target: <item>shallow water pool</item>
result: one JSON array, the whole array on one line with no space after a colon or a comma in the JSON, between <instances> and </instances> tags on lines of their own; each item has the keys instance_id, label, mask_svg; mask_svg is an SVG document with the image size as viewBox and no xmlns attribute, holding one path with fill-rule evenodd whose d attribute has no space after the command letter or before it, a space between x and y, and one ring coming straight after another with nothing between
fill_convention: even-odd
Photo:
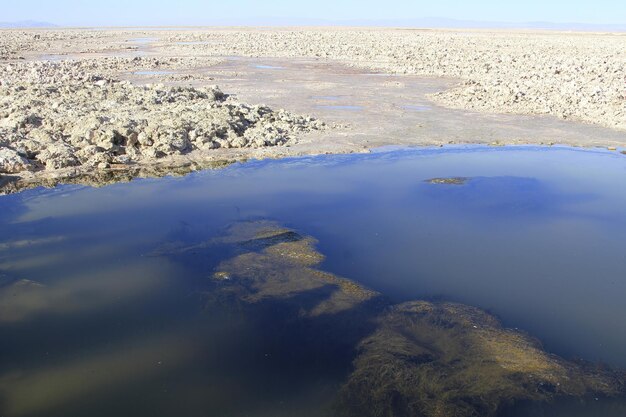
<instances>
[{"instance_id":1,"label":"shallow water pool","mask_svg":"<svg viewBox=\"0 0 626 417\"><path fill-rule=\"evenodd\" d=\"M363 284L394 301L421 299L454 301L483 308L502 319L506 326L523 329L541 340L547 350L567 358L577 357L626 369L626 278L626 156L614 152L565 148L512 147L454 147L450 148L383 150L369 154L296 158L273 161L254 161L177 177L139 180L97 188L69 185L0 197L0 369L0 416L175 416L325 416L331 413L334 396L350 371L351 347L329 351L306 350L321 328L282 320L284 312L272 302L252 315L244 308L208 309L211 276L219 264L233 255L226 246L199 246L219 235L226 225L249 219L269 219L317 239L317 249L326 257L320 268ZM595 399L590 403L557 403L547 410L532 404L507 413L516 417L574 414L578 417L623 416L624 402ZM193 248L174 256L156 256L160 249L182 246Z\"/></svg>"},{"instance_id":2,"label":"shallow water pool","mask_svg":"<svg viewBox=\"0 0 626 417\"><path fill-rule=\"evenodd\" d=\"M127 41L130 42L140 44L146 44L153 43L159 41L159 38L153 37L140 37L136 38L132 38Z\"/></svg>"},{"instance_id":3,"label":"shallow water pool","mask_svg":"<svg viewBox=\"0 0 626 417\"><path fill-rule=\"evenodd\" d=\"M262 64L259 64L252 66L257 69L278 70L284 69L283 67L277 66L268 65Z\"/></svg>"},{"instance_id":4,"label":"shallow water pool","mask_svg":"<svg viewBox=\"0 0 626 417\"><path fill-rule=\"evenodd\" d=\"M341 97L339 96L311 96L311 99L315 100L330 101L337 101L341 99Z\"/></svg>"},{"instance_id":5,"label":"shallow water pool","mask_svg":"<svg viewBox=\"0 0 626 417\"><path fill-rule=\"evenodd\" d=\"M144 71L136 71L132 73L135 75L149 75L147 76L154 75L165 75L174 74L174 72L173 71L159 70L148 70Z\"/></svg>"},{"instance_id":6,"label":"shallow water pool","mask_svg":"<svg viewBox=\"0 0 626 417\"><path fill-rule=\"evenodd\" d=\"M359 111L363 110L363 106L353 105L316 105L315 107L322 109L335 110L357 111Z\"/></svg>"}]
</instances>

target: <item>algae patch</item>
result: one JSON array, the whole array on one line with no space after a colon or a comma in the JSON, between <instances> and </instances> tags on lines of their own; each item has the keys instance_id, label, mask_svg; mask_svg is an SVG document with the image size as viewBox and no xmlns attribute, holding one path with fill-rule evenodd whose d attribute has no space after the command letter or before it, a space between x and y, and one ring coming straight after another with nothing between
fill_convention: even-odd
<instances>
[{"instance_id":1,"label":"algae patch","mask_svg":"<svg viewBox=\"0 0 626 417\"><path fill-rule=\"evenodd\" d=\"M322 363L338 353L354 364L337 396L334 412L337 416L377 417L382 416L449 417L494 416L505 407L521 401L549 401L555 398L590 395L619 396L624 395L624 375L584 363L570 362L544 351L537 340L520 331L503 328L496 318L477 308L460 304L414 301L394 305L380 294L352 281L317 269L324 258L315 248L315 239L268 221L234 223L222 236L188 246L163 247L155 253L177 255L227 245L233 255L217 265L211 276L212 287L204 293L207 306L261 316L258 311L273 311L273 323L264 322L270 333L279 330L275 343L280 344L280 337L292 337L290 332L295 330L302 339L301 349L316 363Z\"/></svg>"},{"instance_id":2,"label":"algae patch","mask_svg":"<svg viewBox=\"0 0 626 417\"><path fill-rule=\"evenodd\" d=\"M268 299L287 299L303 292L328 289L328 294L309 307L301 309L301 316L316 316L357 309L365 302L379 297L378 293L359 286L351 281L314 268L323 261L324 257L313 248L316 242L312 237L303 236L291 230L275 226L267 222L256 222L236 225L230 229L230 235L224 237L223 241L235 244L244 252L219 264L216 279L223 282L223 276L231 277L228 287L221 287L221 291L236 294L239 299L252 303L259 302Z\"/></svg>"},{"instance_id":3,"label":"algae patch","mask_svg":"<svg viewBox=\"0 0 626 417\"><path fill-rule=\"evenodd\" d=\"M432 417L465 416L495 416L505 406L524 400L545 402L556 397L581 396L592 393L619 395L624 391L623 379L607 371L569 362L545 352L537 341L522 332L502 328L498 320L479 309L461 304L414 301L394 306L379 318L377 330L360 343L360 352L354 363L355 370L341 391L338 409L343 416L424 416Z\"/></svg>"}]
</instances>

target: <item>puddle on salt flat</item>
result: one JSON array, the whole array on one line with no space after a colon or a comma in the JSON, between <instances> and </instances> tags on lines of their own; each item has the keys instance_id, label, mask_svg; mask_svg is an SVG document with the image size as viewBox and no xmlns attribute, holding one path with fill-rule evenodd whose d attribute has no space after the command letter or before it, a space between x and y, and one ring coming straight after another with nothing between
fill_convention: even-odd
<instances>
[{"instance_id":1,"label":"puddle on salt flat","mask_svg":"<svg viewBox=\"0 0 626 417\"><path fill-rule=\"evenodd\" d=\"M428 111L432 110L432 106L422 105L404 105L400 107L405 110L420 112Z\"/></svg>"},{"instance_id":2,"label":"puddle on salt flat","mask_svg":"<svg viewBox=\"0 0 626 417\"><path fill-rule=\"evenodd\" d=\"M159 38L149 37L143 37L139 38L132 38L127 41L130 42L140 44L147 44L159 41Z\"/></svg>"},{"instance_id":3,"label":"puddle on salt flat","mask_svg":"<svg viewBox=\"0 0 626 417\"><path fill-rule=\"evenodd\" d=\"M43 61L47 61L54 62L61 61L69 58L68 57L67 55L51 54L40 55L39 59Z\"/></svg>"},{"instance_id":4,"label":"puddle on salt flat","mask_svg":"<svg viewBox=\"0 0 626 417\"><path fill-rule=\"evenodd\" d=\"M358 111L364 110L362 106L352 105L316 105L315 107L322 109L337 110Z\"/></svg>"},{"instance_id":5,"label":"puddle on salt flat","mask_svg":"<svg viewBox=\"0 0 626 417\"><path fill-rule=\"evenodd\" d=\"M156 71L136 71L132 73L135 75L149 75L147 76L154 75L164 75L173 74L176 72L163 70L159 71L158 70Z\"/></svg>"},{"instance_id":6,"label":"puddle on salt flat","mask_svg":"<svg viewBox=\"0 0 626 417\"><path fill-rule=\"evenodd\" d=\"M426 299L451 300L487 309L510 327L518 327L539 338L550 352L626 368L626 315L624 271L626 267L626 156L615 152L558 148L516 147L455 147L438 149L404 149L360 155L325 156L249 162L214 171L203 171L178 178L145 179L98 188L69 185L0 197L0 369L0 415L62 417L127 415L142 416L329 416L328 408L350 368L350 359L340 353L355 346L315 345L328 327L323 321L281 322L284 311L269 301L252 314L227 291L211 301L232 307L206 311L212 273L221 262L241 253L219 246L204 247L228 225L244 219L269 218L317 239L319 251L326 257L320 269L358 281L395 301ZM591 404L559 403L548 409L526 408L504 417L617 417L625 402L599 400ZM312 292L282 298L296 314L299 303L314 309L318 300ZM173 257L152 256L157 246L166 249L189 248Z\"/></svg>"},{"instance_id":7,"label":"puddle on salt flat","mask_svg":"<svg viewBox=\"0 0 626 417\"><path fill-rule=\"evenodd\" d=\"M278 70L282 70L285 67L266 65L261 64L257 64L252 66L255 68L260 69Z\"/></svg>"},{"instance_id":8,"label":"puddle on salt flat","mask_svg":"<svg viewBox=\"0 0 626 417\"><path fill-rule=\"evenodd\" d=\"M341 97L337 96L311 96L310 98L314 100L321 100L332 101L336 101L341 99Z\"/></svg>"}]
</instances>

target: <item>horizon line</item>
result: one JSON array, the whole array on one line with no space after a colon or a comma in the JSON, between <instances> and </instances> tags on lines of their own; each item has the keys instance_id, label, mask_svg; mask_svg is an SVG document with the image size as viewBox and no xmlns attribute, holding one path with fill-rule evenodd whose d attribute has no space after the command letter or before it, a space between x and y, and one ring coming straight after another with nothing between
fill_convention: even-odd
<instances>
[{"instance_id":1,"label":"horizon line","mask_svg":"<svg viewBox=\"0 0 626 417\"><path fill-rule=\"evenodd\" d=\"M260 18L222 19L210 22L196 23L157 23L107 24L103 23L93 24L58 24L30 19L17 21L0 22L0 28L7 29L84 28L187 28L232 27L272 27L276 28L297 27L347 27L414 29L500 29L523 30L574 31L615 31L622 32L626 31L626 23L599 23L557 22L536 20L523 22L467 20L448 18L434 17L384 19L335 19L313 18L259 17Z\"/></svg>"}]
</instances>

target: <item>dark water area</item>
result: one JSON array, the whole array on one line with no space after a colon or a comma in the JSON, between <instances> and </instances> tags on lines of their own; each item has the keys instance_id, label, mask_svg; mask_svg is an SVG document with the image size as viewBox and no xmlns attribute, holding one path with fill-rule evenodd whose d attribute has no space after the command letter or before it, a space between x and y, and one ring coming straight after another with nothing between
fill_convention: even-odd
<instances>
[{"instance_id":1,"label":"dark water area","mask_svg":"<svg viewBox=\"0 0 626 417\"><path fill-rule=\"evenodd\" d=\"M626 416L626 401L617 399L613 399L593 397L578 399L568 399L555 401L547 404L537 403L527 403L519 405L503 412L501 417L589 417L593 416L602 417L619 417Z\"/></svg>"},{"instance_id":2,"label":"dark water area","mask_svg":"<svg viewBox=\"0 0 626 417\"><path fill-rule=\"evenodd\" d=\"M511 147L453 147L449 148L385 150L371 154L296 158L274 161L254 161L178 177L139 180L97 188L69 185L0 197L0 416L331 416L334 397L350 372L353 348L349 343L322 350L314 344L325 324L283 319L291 314L283 304L268 300L253 306L220 309L207 302L212 293L212 277L221 262L234 256L232 247L223 243L162 257L154 254L167 245L196 245L220 235L226 226L246 219L269 219L317 239L317 250L326 257L319 269L351 279L397 302L420 299L454 301L482 308L500 318L506 326L520 329L540 339L547 350L568 359L577 358L626 369L626 323L626 156L614 152L563 148ZM527 404L505 412L504 417L625 416L625 401L592 398L561 401L546 405ZM452 177L464 179L450 183L427 180ZM313 295L297 302L315 303Z\"/></svg>"}]
</instances>

